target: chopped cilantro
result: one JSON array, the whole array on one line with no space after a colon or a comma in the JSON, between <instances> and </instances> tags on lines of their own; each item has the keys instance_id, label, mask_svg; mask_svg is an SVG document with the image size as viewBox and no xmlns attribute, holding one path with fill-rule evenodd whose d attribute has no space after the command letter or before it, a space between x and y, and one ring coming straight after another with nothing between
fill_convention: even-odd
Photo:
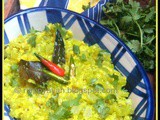
<instances>
[{"instance_id":1,"label":"chopped cilantro","mask_svg":"<svg viewBox=\"0 0 160 120\"><path fill-rule=\"evenodd\" d=\"M73 52L78 55L79 53L80 55L80 50L78 45L73 45Z\"/></svg>"},{"instance_id":2,"label":"chopped cilantro","mask_svg":"<svg viewBox=\"0 0 160 120\"><path fill-rule=\"evenodd\" d=\"M29 97L32 97L33 96L31 92L31 90L27 90L27 93Z\"/></svg>"},{"instance_id":3,"label":"chopped cilantro","mask_svg":"<svg viewBox=\"0 0 160 120\"><path fill-rule=\"evenodd\" d=\"M96 63L98 67L102 67L103 57L103 55L100 51L97 57Z\"/></svg>"},{"instance_id":4,"label":"chopped cilantro","mask_svg":"<svg viewBox=\"0 0 160 120\"><path fill-rule=\"evenodd\" d=\"M128 3L123 0L118 0L114 2L107 2L105 6L103 8L104 16L101 20L100 23L105 26L109 28L123 40L127 45L136 55L142 63L142 64L147 71L153 71L155 68L156 54L155 49L156 51L156 11L155 7L150 4L146 5L145 7L141 7L139 2L133 0L129 0L129 2Z\"/></svg>"},{"instance_id":5,"label":"chopped cilantro","mask_svg":"<svg viewBox=\"0 0 160 120\"><path fill-rule=\"evenodd\" d=\"M67 32L67 31L64 27L63 28L61 24L57 23L53 24L55 25L55 31L57 31L57 28L59 30L63 38L66 36Z\"/></svg>"},{"instance_id":6,"label":"chopped cilantro","mask_svg":"<svg viewBox=\"0 0 160 120\"><path fill-rule=\"evenodd\" d=\"M91 3L89 1L88 5L82 5L82 8L84 11L90 8L91 7Z\"/></svg>"},{"instance_id":7,"label":"chopped cilantro","mask_svg":"<svg viewBox=\"0 0 160 120\"><path fill-rule=\"evenodd\" d=\"M81 59L81 61L86 61L87 59L86 60L86 55L84 54L82 54Z\"/></svg>"},{"instance_id":8,"label":"chopped cilantro","mask_svg":"<svg viewBox=\"0 0 160 120\"><path fill-rule=\"evenodd\" d=\"M38 36L34 35L30 37L27 41L27 43L31 45L33 47L37 46L36 45L36 37Z\"/></svg>"},{"instance_id":9,"label":"chopped cilantro","mask_svg":"<svg viewBox=\"0 0 160 120\"><path fill-rule=\"evenodd\" d=\"M12 72L13 71L17 71L18 69L18 65L17 64L13 64L11 67Z\"/></svg>"},{"instance_id":10,"label":"chopped cilantro","mask_svg":"<svg viewBox=\"0 0 160 120\"><path fill-rule=\"evenodd\" d=\"M49 32L50 30L48 26L45 26L44 31Z\"/></svg>"},{"instance_id":11,"label":"chopped cilantro","mask_svg":"<svg viewBox=\"0 0 160 120\"><path fill-rule=\"evenodd\" d=\"M116 101L115 100L117 99L115 95L114 94L110 94L106 96L105 100L109 101L110 100Z\"/></svg>"},{"instance_id":12,"label":"chopped cilantro","mask_svg":"<svg viewBox=\"0 0 160 120\"><path fill-rule=\"evenodd\" d=\"M119 78L117 75L114 74L109 76L112 78L114 78L114 80L111 84L116 88L118 84Z\"/></svg>"},{"instance_id":13,"label":"chopped cilantro","mask_svg":"<svg viewBox=\"0 0 160 120\"><path fill-rule=\"evenodd\" d=\"M19 86L19 84L17 80L15 79L17 78L12 77L10 81L10 85L14 87L15 87Z\"/></svg>"},{"instance_id":14,"label":"chopped cilantro","mask_svg":"<svg viewBox=\"0 0 160 120\"><path fill-rule=\"evenodd\" d=\"M89 83L91 85L89 86L94 86L96 82L98 79L96 78L92 78Z\"/></svg>"},{"instance_id":15,"label":"chopped cilantro","mask_svg":"<svg viewBox=\"0 0 160 120\"><path fill-rule=\"evenodd\" d=\"M101 118L103 118L103 119L107 117L105 116L107 116L110 109L109 110L109 106L108 108L107 105L104 101L103 99L98 99L94 105L95 110L97 111Z\"/></svg>"},{"instance_id":16,"label":"chopped cilantro","mask_svg":"<svg viewBox=\"0 0 160 120\"><path fill-rule=\"evenodd\" d=\"M61 106L57 108L54 113L50 113L49 116L49 120L63 120L71 117L72 115L71 111L66 109L65 107Z\"/></svg>"},{"instance_id":17,"label":"chopped cilantro","mask_svg":"<svg viewBox=\"0 0 160 120\"><path fill-rule=\"evenodd\" d=\"M81 94L78 94L77 98L76 98L72 100L64 101L62 104L63 106L67 108L79 105L79 102L81 98Z\"/></svg>"}]
</instances>

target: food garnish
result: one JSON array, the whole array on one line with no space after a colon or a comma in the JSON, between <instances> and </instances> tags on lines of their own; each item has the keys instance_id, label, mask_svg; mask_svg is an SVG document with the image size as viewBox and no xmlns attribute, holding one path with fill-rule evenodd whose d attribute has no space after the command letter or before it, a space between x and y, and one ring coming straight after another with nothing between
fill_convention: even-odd
<instances>
[{"instance_id":1,"label":"food garnish","mask_svg":"<svg viewBox=\"0 0 160 120\"><path fill-rule=\"evenodd\" d=\"M60 64L61 65L65 63L65 51L64 42L61 34L59 30L57 29L56 33L56 37L54 45L54 53L52 58L52 62L54 62L56 64Z\"/></svg>"},{"instance_id":2,"label":"food garnish","mask_svg":"<svg viewBox=\"0 0 160 120\"><path fill-rule=\"evenodd\" d=\"M45 66L51 71L55 74L59 76L64 76L65 74L65 73L64 69L60 68L59 66L52 62L39 55L36 53L33 54L41 61L41 63Z\"/></svg>"}]
</instances>

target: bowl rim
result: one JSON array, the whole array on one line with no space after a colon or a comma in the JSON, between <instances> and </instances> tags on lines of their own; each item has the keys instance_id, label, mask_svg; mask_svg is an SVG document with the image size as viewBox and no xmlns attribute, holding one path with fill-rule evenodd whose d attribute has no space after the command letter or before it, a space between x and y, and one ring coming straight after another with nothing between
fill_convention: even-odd
<instances>
[{"instance_id":1,"label":"bowl rim","mask_svg":"<svg viewBox=\"0 0 160 120\"><path fill-rule=\"evenodd\" d=\"M42 11L49 10L56 10L66 12L71 14L82 18L87 20L92 23L97 25L102 29L106 30L113 38L123 46L132 58L137 65L137 66L141 73L146 86L146 90L149 97L147 98L148 100L148 108L146 112L146 117L150 120L152 120L154 117L154 104L153 91L145 70L144 69L142 65L138 59L135 55L125 43L113 32L109 29L110 28L105 27L96 21L89 18L84 15L75 12L70 10L57 7L50 7L44 6L46 7L37 7L29 8L24 10L20 10L20 11L7 17L4 21L4 25L9 21L15 17L18 16L32 12ZM4 45L4 40L3 43Z\"/></svg>"}]
</instances>

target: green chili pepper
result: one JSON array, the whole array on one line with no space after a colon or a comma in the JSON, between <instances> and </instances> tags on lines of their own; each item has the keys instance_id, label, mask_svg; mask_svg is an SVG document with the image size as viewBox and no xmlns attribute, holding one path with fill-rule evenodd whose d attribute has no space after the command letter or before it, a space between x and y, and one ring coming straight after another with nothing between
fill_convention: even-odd
<instances>
[{"instance_id":1,"label":"green chili pepper","mask_svg":"<svg viewBox=\"0 0 160 120\"><path fill-rule=\"evenodd\" d=\"M76 69L74 61L72 54L70 58L70 62L69 75L69 79L75 77L76 75Z\"/></svg>"},{"instance_id":2,"label":"green chili pepper","mask_svg":"<svg viewBox=\"0 0 160 120\"><path fill-rule=\"evenodd\" d=\"M42 69L42 73L43 72L52 78L56 81L62 84L68 84L70 82L68 81L62 77L58 76L57 75L52 73L53 72L47 71L49 70Z\"/></svg>"}]
</instances>

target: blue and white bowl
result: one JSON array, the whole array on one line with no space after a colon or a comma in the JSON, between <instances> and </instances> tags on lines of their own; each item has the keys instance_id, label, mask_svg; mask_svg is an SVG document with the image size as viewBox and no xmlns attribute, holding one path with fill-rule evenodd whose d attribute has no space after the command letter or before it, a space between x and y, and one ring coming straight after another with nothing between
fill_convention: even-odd
<instances>
[{"instance_id":1,"label":"blue and white bowl","mask_svg":"<svg viewBox=\"0 0 160 120\"><path fill-rule=\"evenodd\" d=\"M111 54L111 58L114 65L117 70L127 77L127 82L126 89L130 92L129 98L131 98L133 102L134 111L133 118L135 120L152 120L154 112L154 104L152 91L150 83L145 71L136 57L126 45L110 30L104 27L98 23L84 16L68 10L57 8L42 7L44 8L37 7L39 8L34 8L25 10L18 13L6 19L4 23L4 44L8 44L12 40L17 37L21 34L25 35L29 32L30 28L34 27L37 31L38 30L42 31L47 23L61 23L63 27L72 31L75 38L81 40L83 40L90 45L98 43L101 48L108 50ZM5 103L4 110L5 108L4 114L5 120L9 120L13 119L9 115L9 108Z\"/></svg>"}]
</instances>

